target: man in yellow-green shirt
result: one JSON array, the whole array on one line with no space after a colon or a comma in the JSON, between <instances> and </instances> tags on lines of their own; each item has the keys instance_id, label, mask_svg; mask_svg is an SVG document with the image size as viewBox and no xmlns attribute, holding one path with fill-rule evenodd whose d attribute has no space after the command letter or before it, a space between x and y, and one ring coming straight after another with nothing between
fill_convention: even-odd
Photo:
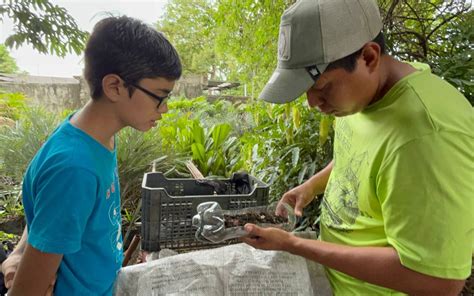
<instances>
[{"instance_id":1,"label":"man in yellow-green shirt","mask_svg":"<svg viewBox=\"0 0 474 296\"><path fill-rule=\"evenodd\" d=\"M316 195L324 192L321 219L321 240L302 239L275 228L263 229L251 224L245 225L250 237L243 240L256 248L287 251L324 264L335 295L458 295L471 271L474 228L474 158L473 109L466 99L452 86L432 73L427 65L403 63L386 54L380 16L374 0L300 0L286 11L281 19L277 68L259 97L273 103L288 103L306 92L309 106L337 117L333 161L324 169L303 184L287 192L280 200L294 206L297 216Z\"/></svg>"}]
</instances>

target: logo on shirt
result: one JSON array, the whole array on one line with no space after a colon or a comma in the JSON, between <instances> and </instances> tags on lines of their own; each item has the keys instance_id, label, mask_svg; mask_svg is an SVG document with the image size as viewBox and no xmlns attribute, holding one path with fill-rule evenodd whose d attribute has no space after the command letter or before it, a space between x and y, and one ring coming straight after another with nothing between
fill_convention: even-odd
<instances>
[{"instance_id":1,"label":"logo on shirt","mask_svg":"<svg viewBox=\"0 0 474 296\"><path fill-rule=\"evenodd\" d=\"M110 246L116 258L116 263L121 262L122 258L122 248L121 229L120 205L120 204L119 205L114 201L109 208L109 219L110 223L114 226L114 231L110 235Z\"/></svg>"},{"instance_id":2,"label":"logo on shirt","mask_svg":"<svg viewBox=\"0 0 474 296\"><path fill-rule=\"evenodd\" d=\"M116 190L115 185L115 181L112 181L111 185L109 187L106 192L106 199L108 200L110 198L111 194L115 193Z\"/></svg>"}]
</instances>

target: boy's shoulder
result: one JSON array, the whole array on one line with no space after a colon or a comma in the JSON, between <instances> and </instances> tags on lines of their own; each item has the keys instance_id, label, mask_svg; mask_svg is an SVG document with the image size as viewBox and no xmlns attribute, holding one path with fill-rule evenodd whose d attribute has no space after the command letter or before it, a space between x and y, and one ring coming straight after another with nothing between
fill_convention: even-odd
<instances>
[{"instance_id":1,"label":"boy's shoulder","mask_svg":"<svg viewBox=\"0 0 474 296\"><path fill-rule=\"evenodd\" d=\"M98 161L103 159L101 147L97 147L98 143L94 141L77 128L73 127L70 123L65 121L57 128L43 145L31 163L38 168L71 169L84 169L93 172L90 168L93 168Z\"/></svg>"}]
</instances>

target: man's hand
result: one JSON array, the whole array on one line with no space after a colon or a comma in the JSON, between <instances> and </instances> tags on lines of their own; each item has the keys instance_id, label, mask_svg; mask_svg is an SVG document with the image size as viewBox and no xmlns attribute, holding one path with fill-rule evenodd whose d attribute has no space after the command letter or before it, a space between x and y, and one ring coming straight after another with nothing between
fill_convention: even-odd
<instances>
[{"instance_id":1,"label":"man's hand","mask_svg":"<svg viewBox=\"0 0 474 296\"><path fill-rule=\"evenodd\" d=\"M248 232L248 236L241 238L242 241L256 248L266 250L276 250L287 251L292 242L295 238L294 235L283 230L275 228L262 228L252 224L247 223L244 227L247 232Z\"/></svg>"},{"instance_id":2,"label":"man's hand","mask_svg":"<svg viewBox=\"0 0 474 296\"><path fill-rule=\"evenodd\" d=\"M278 203L276 210L276 214L280 216L285 216L286 209L283 207L283 203L286 203L294 208L296 216L302 216L302 212L304 207L305 207L314 199L315 195L313 191L309 188L308 184L304 183L290 190L284 194Z\"/></svg>"},{"instance_id":3,"label":"man's hand","mask_svg":"<svg viewBox=\"0 0 474 296\"><path fill-rule=\"evenodd\" d=\"M295 211L296 216L302 216L302 212L304 207L305 207L314 199L316 195L324 193L326 187L333 167L333 160L327 166L302 184L290 190L283 195L277 206L276 214L280 216L285 216L285 207L281 204L286 203L293 207Z\"/></svg>"},{"instance_id":4,"label":"man's hand","mask_svg":"<svg viewBox=\"0 0 474 296\"><path fill-rule=\"evenodd\" d=\"M7 258L2 264L1 266L3 275L4 275L4 279L5 287L9 290L12 286L14 277L19 265L21 258L21 254L18 254L12 253Z\"/></svg>"}]
</instances>

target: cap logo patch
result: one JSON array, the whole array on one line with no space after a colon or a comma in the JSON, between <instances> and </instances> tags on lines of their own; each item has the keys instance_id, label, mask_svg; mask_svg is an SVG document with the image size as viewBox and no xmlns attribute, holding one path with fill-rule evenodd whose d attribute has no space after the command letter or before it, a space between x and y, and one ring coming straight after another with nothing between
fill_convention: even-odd
<instances>
[{"instance_id":1,"label":"cap logo patch","mask_svg":"<svg viewBox=\"0 0 474 296\"><path fill-rule=\"evenodd\" d=\"M290 49L291 31L291 26L289 23L288 25L284 25L280 26L280 30L278 46L278 59L281 60L286 61L290 59L291 55Z\"/></svg>"}]
</instances>

